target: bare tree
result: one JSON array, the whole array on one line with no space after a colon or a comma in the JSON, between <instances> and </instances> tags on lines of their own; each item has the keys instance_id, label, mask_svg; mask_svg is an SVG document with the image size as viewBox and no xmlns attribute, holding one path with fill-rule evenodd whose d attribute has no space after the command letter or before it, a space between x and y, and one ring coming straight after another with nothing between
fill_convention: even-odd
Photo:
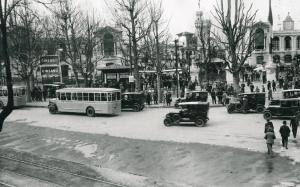
<instances>
[{"instance_id":1,"label":"bare tree","mask_svg":"<svg viewBox=\"0 0 300 187\"><path fill-rule=\"evenodd\" d=\"M149 32L152 23L146 11L148 5L147 1L143 0L114 0L115 4L110 7L115 11L113 13L117 23L119 23L124 29L129 37L130 49L130 55L132 49L132 58L132 63L134 67L135 87L136 91L141 91L140 84L139 63L139 42L144 38L145 34Z\"/></svg>"},{"instance_id":2,"label":"bare tree","mask_svg":"<svg viewBox=\"0 0 300 187\"><path fill-rule=\"evenodd\" d=\"M6 105L0 114L0 133L2 130L4 121L10 114L13 110L14 103L13 102L13 94L11 70L11 64L9 56L8 45L8 36L7 31L8 23L8 19L15 7L19 5L21 2L21 0L10 1L6 0L0 0L0 21L1 41L4 65L5 67L6 80L6 84L8 92L8 101Z\"/></svg>"},{"instance_id":3,"label":"bare tree","mask_svg":"<svg viewBox=\"0 0 300 187\"><path fill-rule=\"evenodd\" d=\"M254 27L253 27L257 11L253 12L252 9L252 5L247 9L245 5L244 0L234 0L234 6L232 6L231 0L227 0L227 7L224 7L223 0L220 1L214 8L215 11L214 16L219 25L219 29L223 32L219 34L216 32L215 37L221 48L227 50L227 54L225 55L223 59L230 71L233 75L233 82L235 90L238 90L239 86L240 76L240 71L246 61L251 54L253 50L254 38ZM231 9L234 8L234 11Z\"/></svg>"},{"instance_id":4,"label":"bare tree","mask_svg":"<svg viewBox=\"0 0 300 187\"><path fill-rule=\"evenodd\" d=\"M26 86L27 93L27 101L31 101L31 83L33 79L34 70L38 67L40 58L43 52L42 45L42 28L41 21L38 14L30 7L29 3L25 1L24 4L13 11L14 13L12 16L10 30L9 34L10 44L11 49L10 53L14 60L12 66L16 71L17 75L23 80Z\"/></svg>"}]
</instances>

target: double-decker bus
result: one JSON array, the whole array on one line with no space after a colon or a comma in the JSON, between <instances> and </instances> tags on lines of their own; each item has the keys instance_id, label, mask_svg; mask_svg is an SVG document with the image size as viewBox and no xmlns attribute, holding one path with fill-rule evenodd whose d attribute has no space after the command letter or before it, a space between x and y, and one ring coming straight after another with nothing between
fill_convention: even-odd
<instances>
[{"instance_id":1,"label":"double-decker bus","mask_svg":"<svg viewBox=\"0 0 300 187\"><path fill-rule=\"evenodd\" d=\"M13 86L13 91L14 97L13 95L14 103L14 107L18 107L25 106L26 104L27 99L26 88L23 86ZM7 87L5 86L1 86L0 89L0 109L7 105L8 98L8 94Z\"/></svg>"},{"instance_id":2,"label":"double-decker bus","mask_svg":"<svg viewBox=\"0 0 300 187\"><path fill-rule=\"evenodd\" d=\"M56 98L50 100L48 107L50 113L53 114L60 112L84 113L86 113L88 117L93 117L97 114L107 114L116 115L121 112L121 98L119 89L107 88L64 88L56 91Z\"/></svg>"}]
</instances>

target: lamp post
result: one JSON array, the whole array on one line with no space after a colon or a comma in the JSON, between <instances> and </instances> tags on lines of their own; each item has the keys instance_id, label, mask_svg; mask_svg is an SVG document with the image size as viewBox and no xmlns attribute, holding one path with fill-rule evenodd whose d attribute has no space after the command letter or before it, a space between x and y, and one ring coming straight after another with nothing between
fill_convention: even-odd
<instances>
[{"instance_id":1,"label":"lamp post","mask_svg":"<svg viewBox=\"0 0 300 187\"><path fill-rule=\"evenodd\" d=\"M175 59L176 65L175 63L176 71L176 76L177 80L176 93L177 99L179 96L179 79L178 64L178 41L177 39L174 41L175 45Z\"/></svg>"},{"instance_id":2,"label":"lamp post","mask_svg":"<svg viewBox=\"0 0 300 187\"><path fill-rule=\"evenodd\" d=\"M60 55L63 50L64 49L61 48L57 49L58 57L59 72L60 82L61 83L63 83L62 72L61 64L61 60Z\"/></svg>"}]
</instances>

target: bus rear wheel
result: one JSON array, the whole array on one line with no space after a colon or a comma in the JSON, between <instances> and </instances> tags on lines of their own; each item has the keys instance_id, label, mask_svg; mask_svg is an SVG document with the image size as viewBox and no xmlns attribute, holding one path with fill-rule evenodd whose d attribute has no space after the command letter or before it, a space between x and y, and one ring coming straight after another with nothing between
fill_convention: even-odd
<instances>
[{"instance_id":1,"label":"bus rear wheel","mask_svg":"<svg viewBox=\"0 0 300 187\"><path fill-rule=\"evenodd\" d=\"M89 107L86 109L86 113L88 117L95 117L95 111L93 107Z\"/></svg>"}]
</instances>

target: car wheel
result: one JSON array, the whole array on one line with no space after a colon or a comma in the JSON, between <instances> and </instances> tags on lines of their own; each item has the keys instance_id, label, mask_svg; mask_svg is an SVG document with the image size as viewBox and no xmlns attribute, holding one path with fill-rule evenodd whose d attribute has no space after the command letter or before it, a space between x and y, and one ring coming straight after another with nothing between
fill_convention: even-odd
<instances>
[{"instance_id":1,"label":"car wheel","mask_svg":"<svg viewBox=\"0 0 300 187\"><path fill-rule=\"evenodd\" d=\"M241 104L237 104L236 107L237 110L241 110L242 109L242 105Z\"/></svg>"},{"instance_id":2,"label":"car wheel","mask_svg":"<svg viewBox=\"0 0 300 187\"><path fill-rule=\"evenodd\" d=\"M268 120L269 118L269 121L272 117L272 116L271 112L265 112L263 116L264 118L264 119Z\"/></svg>"},{"instance_id":3,"label":"car wheel","mask_svg":"<svg viewBox=\"0 0 300 187\"><path fill-rule=\"evenodd\" d=\"M172 125L172 120L170 118L166 118L165 120L164 118L164 124L167 128L168 127Z\"/></svg>"},{"instance_id":4,"label":"car wheel","mask_svg":"<svg viewBox=\"0 0 300 187\"><path fill-rule=\"evenodd\" d=\"M230 114L234 112L234 106L233 105L229 105L227 109L227 112Z\"/></svg>"},{"instance_id":5,"label":"car wheel","mask_svg":"<svg viewBox=\"0 0 300 187\"><path fill-rule=\"evenodd\" d=\"M86 109L86 113L88 117L95 117L95 111L93 107L89 107Z\"/></svg>"},{"instance_id":6,"label":"car wheel","mask_svg":"<svg viewBox=\"0 0 300 187\"><path fill-rule=\"evenodd\" d=\"M140 111L140 106L138 105L134 105L133 107L133 111L136 112Z\"/></svg>"},{"instance_id":7,"label":"car wheel","mask_svg":"<svg viewBox=\"0 0 300 187\"><path fill-rule=\"evenodd\" d=\"M256 110L258 113L262 113L264 111L264 107L262 106L257 106Z\"/></svg>"},{"instance_id":8,"label":"car wheel","mask_svg":"<svg viewBox=\"0 0 300 187\"><path fill-rule=\"evenodd\" d=\"M197 127L204 127L205 125L205 120L199 117L199 118L196 119L195 124Z\"/></svg>"},{"instance_id":9,"label":"car wheel","mask_svg":"<svg viewBox=\"0 0 300 187\"><path fill-rule=\"evenodd\" d=\"M58 112L57 107L57 106L52 104L52 105L49 106L49 112L52 114L56 114Z\"/></svg>"},{"instance_id":10,"label":"car wheel","mask_svg":"<svg viewBox=\"0 0 300 187\"><path fill-rule=\"evenodd\" d=\"M4 105L2 101L0 101L0 109L3 109L4 107Z\"/></svg>"},{"instance_id":11,"label":"car wheel","mask_svg":"<svg viewBox=\"0 0 300 187\"><path fill-rule=\"evenodd\" d=\"M175 108L179 108L179 104L177 103L174 104Z\"/></svg>"}]
</instances>

